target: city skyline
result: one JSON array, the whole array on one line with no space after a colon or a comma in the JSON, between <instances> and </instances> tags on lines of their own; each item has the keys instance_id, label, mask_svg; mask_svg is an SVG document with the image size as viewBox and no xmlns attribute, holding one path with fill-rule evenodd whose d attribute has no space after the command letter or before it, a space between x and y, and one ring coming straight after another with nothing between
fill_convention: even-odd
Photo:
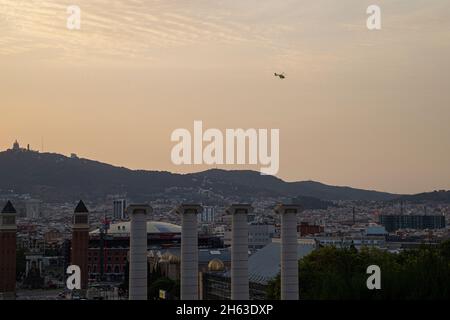
<instances>
[{"instance_id":1,"label":"city skyline","mask_svg":"<svg viewBox=\"0 0 450 320\"><path fill-rule=\"evenodd\" d=\"M203 171L213 166L176 166L170 160L170 133L179 128L192 128L193 120L201 120L210 128L280 128L280 169L277 176L287 181L313 180L328 184L406 194L450 188L450 107L450 93L446 88L450 80L450 26L448 1L377 1L382 10L382 30L369 32L366 27L366 9L372 1L347 1L339 5L333 1L268 1L263 5L258 1L185 1L181 2L147 1L117 1L113 7L104 2L76 1L82 12L81 30L66 30L66 5L54 0L13 1L0 0L0 13L0 86L4 89L0 103L3 123L0 127L0 150L9 149L16 138L25 147L28 143L35 149L40 149L43 137L45 151L79 156L133 169L160 170L182 173ZM279 81L273 77L273 72L285 72L288 78ZM217 166L224 169L236 169L240 166ZM257 170L253 165L243 168Z\"/></svg>"},{"instance_id":2,"label":"city skyline","mask_svg":"<svg viewBox=\"0 0 450 320\"><path fill-rule=\"evenodd\" d=\"M376 312L385 317L382 303L403 302L398 315L428 311L431 305L422 306L416 302L450 300L450 0L113 0L0 0L0 306L18 300L2 313L20 316L19 301L73 301L104 312L98 301L141 304L156 315L206 318L242 316L279 319L284 314L317 314L342 312L346 316L367 314L366 302L377 301ZM63 316L50 307L40 312L38 302L31 309L36 314ZM116 317L129 317L130 309L116 307L110 308ZM84 317L92 311L77 307L72 317ZM365 310L353 310L354 300Z\"/></svg>"}]
</instances>

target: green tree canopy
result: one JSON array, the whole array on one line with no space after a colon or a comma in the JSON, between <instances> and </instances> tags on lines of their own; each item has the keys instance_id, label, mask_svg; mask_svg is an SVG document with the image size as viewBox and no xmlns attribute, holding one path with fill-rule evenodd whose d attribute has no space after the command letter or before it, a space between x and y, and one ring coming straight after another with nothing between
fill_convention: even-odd
<instances>
[{"instance_id":1,"label":"green tree canopy","mask_svg":"<svg viewBox=\"0 0 450 320\"><path fill-rule=\"evenodd\" d=\"M359 251L353 248L343 249L332 247L321 247L299 261L299 291L301 299L314 300L371 299L450 299L450 240L436 247L423 245L418 249L406 250L397 254L374 248L364 248ZM369 276L366 272L369 265L378 265L381 270L381 290L368 290L366 283ZM279 274L268 286L267 295L269 299L280 299L280 279Z\"/></svg>"}]
</instances>

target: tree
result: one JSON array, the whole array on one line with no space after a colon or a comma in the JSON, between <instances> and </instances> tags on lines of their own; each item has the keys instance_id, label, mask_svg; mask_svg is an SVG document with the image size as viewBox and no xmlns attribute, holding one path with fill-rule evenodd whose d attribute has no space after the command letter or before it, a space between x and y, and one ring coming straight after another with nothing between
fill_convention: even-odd
<instances>
[{"instance_id":1,"label":"tree","mask_svg":"<svg viewBox=\"0 0 450 320\"><path fill-rule=\"evenodd\" d=\"M170 294L176 285L176 282L166 277L159 277L161 278L157 279L149 286L148 291L148 296L149 300L155 300L159 299L159 294L160 290L163 290Z\"/></svg>"},{"instance_id":2,"label":"tree","mask_svg":"<svg viewBox=\"0 0 450 320\"><path fill-rule=\"evenodd\" d=\"M21 248L17 248L16 253L16 280L20 281L24 276L26 271L26 261L25 250Z\"/></svg>"},{"instance_id":3,"label":"tree","mask_svg":"<svg viewBox=\"0 0 450 320\"><path fill-rule=\"evenodd\" d=\"M391 253L375 248L363 248L359 251L353 248L347 249L340 249L333 247L321 247L299 261L299 291L301 299L327 300L346 299L450 299L450 241L446 241L437 247L423 246L418 249L404 251L398 254ZM381 290L368 290L366 283L368 276L366 270L369 265L378 265L381 270ZM280 299L280 276L278 276L268 284L267 295L268 299Z\"/></svg>"},{"instance_id":4,"label":"tree","mask_svg":"<svg viewBox=\"0 0 450 320\"><path fill-rule=\"evenodd\" d=\"M123 292L127 292L129 288L129 262L128 259L124 267L124 278L122 284L121 283L120 288Z\"/></svg>"}]
</instances>

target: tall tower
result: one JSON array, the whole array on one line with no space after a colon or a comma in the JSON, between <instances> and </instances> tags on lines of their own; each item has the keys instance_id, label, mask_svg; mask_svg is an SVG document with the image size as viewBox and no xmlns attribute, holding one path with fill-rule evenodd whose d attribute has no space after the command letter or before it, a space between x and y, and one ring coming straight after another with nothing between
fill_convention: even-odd
<instances>
[{"instance_id":1,"label":"tall tower","mask_svg":"<svg viewBox=\"0 0 450 320\"><path fill-rule=\"evenodd\" d=\"M249 289L248 266L248 227L247 214L252 212L253 208L247 204L236 204L227 209L227 213L232 214L232 228L231 261L231 300L249 300Z\"/></svg>"},{"instance_id":2,"label":"tall tower","mask_svg":"<svg viewBox=\"0 0 450 320\"><path fill-rule=\"evenodd\" d=\"M15 299L16 279L16 210L10 201L8 201L0 214L0 300L11 300Z\"/></svg>"},{"instance_id":3,"label":"tall tower","mask_svg":"<svg viewBox=\"0 0 450 320\"><path fill-rule=\"evenodd\" d=\"M281 300L298 300L299 298L298 261L297 245L297 213L301 212L301 206L297 205L278 205L275 209L276 213L280 214L281 218Z\"/></svg>"},{"instance_id":4,"label":"tall tower","mask_svg":"<svg viewBox=\"0 0 450 320\"><path fill-rule=\"evenodd\" d=\"M113 200L113 218L115 219L119 219L123 220L126 218L125 215L127 207L126 204L126 200L124 199L115 199L117 200Z\"/></svg>"},{"instance_id":5,"label":"tall tower","mask_svg":"<svg viewBox=\"0 0 450 320\"><path fill-rule=\"evenodd\" d=\"M74 211L72 233L72 241L71 260L71 264L79 266L81 271L81 290L87 290L88 286L88 256L89 234L89 222L88 211L85 205L82 200L80 200Z\"/></svg>"},{"instance_id":6,"label":"tall tower","mask_svg":"<svg viewBox=\"0 0 450 320\"><path fill-rule=\"evenodd\" d=\"M130 244L129 291L129 300L147 300L147 222L147 214L152 212L152 208L148 205L144 204L140 205L131 205L127 208L127 212L131 220L130 225Z\"/></svg>"},{"instance_id":7,"label":"tall tower","mask_svg":"<svg viewBox=\"0 0 450 320\"><path fill-rule=\"evenodd\" d=\"M197 219L197 215L202 212L202 208L200 205L192 204L182 204L176 208L176 212L181 215L182 224L181 241L181 279L180 283L181 287L181 300L198 300L198 240Z\"/></svg>"}]
</instances>

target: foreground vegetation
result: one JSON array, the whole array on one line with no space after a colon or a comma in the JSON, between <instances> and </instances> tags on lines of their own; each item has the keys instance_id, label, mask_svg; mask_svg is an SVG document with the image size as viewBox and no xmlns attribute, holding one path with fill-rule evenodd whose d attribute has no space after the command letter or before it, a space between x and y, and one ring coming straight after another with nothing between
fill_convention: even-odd
<instances>
[{"instance_id":1,"label":"foreground vegetation","mask_svg":"<svg viewBox=\"0 0 450 320\"><path fill-rule=\"evenodd\" d=\"M314 300L372 299L450 299L450 241L446 241L435 247L424 245L417 249L403 251L397 254L371 248L365 248L358 251L354 248L340 249L333 247L321 247L299 261L299 289L301 299ZM378 265L381 269L381 290L368 290L366 284L367 279L370 275L366 274L366 270L369 265ZM279 276L268 285L267 298L272 299L280 299L280 278Z\"/></svg>"}]
</instances>

